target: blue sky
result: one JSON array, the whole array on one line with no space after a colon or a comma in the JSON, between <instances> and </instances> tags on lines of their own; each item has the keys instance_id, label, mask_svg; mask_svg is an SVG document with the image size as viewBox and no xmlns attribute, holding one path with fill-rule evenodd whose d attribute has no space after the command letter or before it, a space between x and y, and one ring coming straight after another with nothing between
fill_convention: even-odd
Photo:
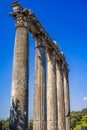
<instances>
[{"instance_id":1,"label":"blue sky","mask_svg":"<svg viewBox=\"0 0 87 130\"><path fill-rule=\"evenodd\" d=\"M22 1L24 0L19 0L19 1L24 7L32 9L44 27L48 32L52 38L52 39L57 41L59 46L61 50L65 53L67 61L69 65L70 72L69 76L70 88L70 100L71 110L80 110L85 107L87 107L87 1L85 0L55 0L30 0ZM1 4L0 11L0 59L0 119L9 117L10 102L11 88L12 70L13 50L14 46L15 30L15 24L13 18L11 18L8 14L12 9L11 10L10 4L11 0L5 1L7 0L3 0ZM30 118L32 117L33 109L33 89L34 73L33 75L34 69L34 54L35 56L34 40L30 33L29 37L30 51L30 81L29 85L30 93L29 97L30 103L29 109L30 113Z\"/></svg>"}]
</instances>

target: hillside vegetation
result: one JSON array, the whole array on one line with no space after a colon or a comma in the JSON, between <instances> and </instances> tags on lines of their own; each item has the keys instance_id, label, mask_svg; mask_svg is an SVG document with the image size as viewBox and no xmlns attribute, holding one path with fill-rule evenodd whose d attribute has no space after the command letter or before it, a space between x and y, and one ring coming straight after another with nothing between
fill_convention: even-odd
<instances>
[{"instance_id":1,"label":"hillside vegetation","mask_svg":"<svg viewBox=\"0 0 87 130\"><path fill-rule=\"evenodd\" d=\"M71 112L71 130L83 130L84 127L87 127L87 108L84 109L80 111L76 112L72 111L74 112Z\"/></svg>"}]
</instances>

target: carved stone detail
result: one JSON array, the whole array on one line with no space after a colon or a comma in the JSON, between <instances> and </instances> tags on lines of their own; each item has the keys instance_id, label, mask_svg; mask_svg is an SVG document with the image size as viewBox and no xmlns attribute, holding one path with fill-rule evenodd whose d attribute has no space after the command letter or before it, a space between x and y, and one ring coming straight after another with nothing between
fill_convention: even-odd
<instances>
[{"instance_id":1,"label":"carved stone detail","mask_svg":"<svg viewBox=\"0 0 87 130\"><path fill-rule=\"evenodd\" d=\"M28 27L28 20L26 16L22 14L18 14L15 18L16 24L16 28L22 26L29 28Z\"/></svg>"},{"instance_id":2,"label":"carved stone detail","mask_svg":"<svg viewBox=\"0 0 87 130\"><path fill-rule=\"evenodd\" d=\"M28 25L29 27L28 23L29 25L29 13L28 9L24 9L18 2L15 2L10 5L13 7L13 12L10 12L9 15L13 16L15 20L16 24L15 22L16 28L18 27L22 27L21 26L29 28Z\"/></svg>"}]
</instances>

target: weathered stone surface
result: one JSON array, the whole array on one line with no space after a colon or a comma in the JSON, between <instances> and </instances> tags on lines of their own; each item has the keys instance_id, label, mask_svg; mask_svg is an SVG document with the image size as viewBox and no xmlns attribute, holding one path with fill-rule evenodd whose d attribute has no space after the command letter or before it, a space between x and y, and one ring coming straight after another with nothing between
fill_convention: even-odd
<instances>
[{"instance_id":1,"label":"weathered stone surface","mask_svg":"<svg viewBox=\"0 0 87 130\"><path fill-rule=\"evenodd\" d=\"M46 104L47 106L46 99L46 73L45 58L45 49L42 43L41 39L38 39L37 37L36 42L36 48L35 63L35 71L34 86L34 117L33 126L33 130L46 130Z\"/></svg>"},{"instance_id":2,"label":"weathered stone surface","mask_svg":"<svg viewBox=\"0 0 87 130\"><path fill-rule=\"evenodd\" d=\"M66 126L66 130L70 130L70 100L69 96L70 98L69 93L69 87L68 74L68 70L67 66L63 66L63 71L64 85L64 94L65 108L65 114Z\"/></svg>"},{"instance_id":3,"label":"weathered stone surface","mask_svg":"<svg viewBox=\"0 0 87 130\"><path fill-rule=\"evenodd\" d=\"M57 95L56 80L56 65L55 58L54 60L50 53L48 53L48 74L47 78L48 76L47 85L47 130L57 130Z\"/></svg>"},{"instance_id":4,"label":"weathered stone surface","mask_svg":"<svg viewBox=\"0 0 87 130\"><path fill-rule=\"evenodd\" d=\"M65 112L64 99L64 90L63 77L62 63L62 62L61 58L60 60L57 60L56 68L56 72L57 84L57 101L58 115L58 130L66 130L65 127L66 129L65 124Z\"/></svg>"},{"instance_id":5,"label":"weathered stone surface","mask_svg":"<svg viewBox=\"0 0 87 130\"><path fill-rule=\"evenodd\" d=\"M12 84L12 88L11 101L10 118L10 129L13 130L27 130L28 124L28 29L24 27L18 27L16 30L16 36L15 41L14 54L13 67Z\"/></svg>"}]
</instances>

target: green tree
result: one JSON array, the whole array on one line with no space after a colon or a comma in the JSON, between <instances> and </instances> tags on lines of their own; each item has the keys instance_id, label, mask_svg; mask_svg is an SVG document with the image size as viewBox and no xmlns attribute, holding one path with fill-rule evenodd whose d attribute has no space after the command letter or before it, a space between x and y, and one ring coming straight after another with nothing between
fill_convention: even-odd
<instances>
[{"instance_id":1,"label":"green tree","mask_svg":"<svg viewBox=\"0 0 87 130\"><path fill-rule=\"evenodd\" d=\"M87 115L87 108L83 108L85 109L81 109L83 110L81 111L83 115Z\"/></svg>"},{"instance_id":2,"label":"green tree","mask_svg":"<svg viewBox=\"0 0 87 130\"><path fill-rule=\"evenodd\" d=\"M85 118L85 122L87 125L87 115Z\"/></svg>"},{"instance_id":3,"label":"green tree","mask_svg":"<svg viewBox=\"0 0 87 130\"><path fill-rule=\"evenodd\" d=\"M9 119L8 118L5 120L1 120L0 123L0 130L9 130Z\"/></svg>"},{"instance_id":4,"label":"green tree","mask_svg":"<svg viewBox=\"0 0 87 130\"><path fill-rule=\"evenodd\" d=\"M0 121L0 130L2 129L2 121Z\"/></svg>"},{"instance_id":5,"label":"green tree","mask_svg":"<svg viewBox=\"0 0 87 130\"><path fill-rule=\"evenodd\" d=\"M28 130L33 130L33 120L29 120L31 121L28 121Z\"/></svg>"},{"instance_id":6,"label":"green tree","mask_svg":"<svg viewBox=\"0 0 87 130\"><path fill-rule=\"evenodd\" d=\"M82 113L80 111L76 112L72 111L74 112L71 112L71 128L74 129L77 124L82 118Z\"/></svg>"}]
</instances>

